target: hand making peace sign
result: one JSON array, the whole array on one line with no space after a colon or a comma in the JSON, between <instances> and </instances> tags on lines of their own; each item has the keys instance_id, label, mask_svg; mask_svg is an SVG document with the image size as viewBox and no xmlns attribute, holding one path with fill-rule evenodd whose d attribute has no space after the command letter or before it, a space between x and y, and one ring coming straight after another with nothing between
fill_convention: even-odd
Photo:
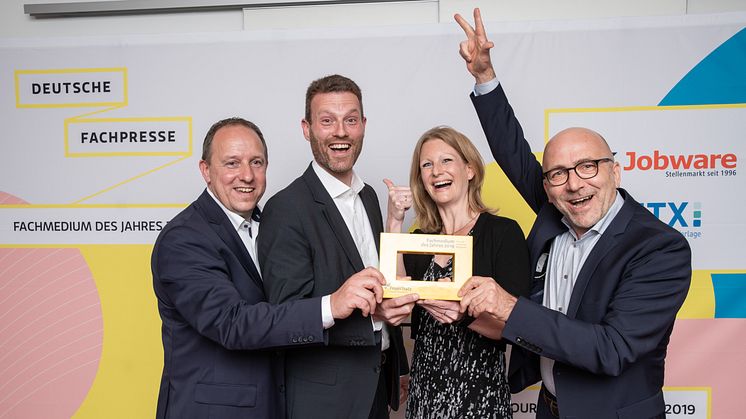
<instances>
[{"instance_id":1,"label":"hand making peace sign","mask_svg":"<svg viewBox=\"0 0 746 419\"><path fill-rule=\"evenodd\" d=\"M496 77L490 58L490 49L494 47L494 43L488 40L486 34L484 26L479 8L474 8L474 17L475 27L472 27L460 14L456 14L454 18L464 31L468 39L460 43L460 54L466 62L467 69L475 78L478 84L488 82Z\"/></svg>"}]
</instances>

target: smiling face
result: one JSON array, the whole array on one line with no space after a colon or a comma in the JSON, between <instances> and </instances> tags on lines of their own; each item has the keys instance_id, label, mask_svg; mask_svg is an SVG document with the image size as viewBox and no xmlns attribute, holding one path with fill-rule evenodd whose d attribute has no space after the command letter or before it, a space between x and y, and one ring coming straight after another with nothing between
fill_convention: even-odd
<instances>
[{"instance_id":1,"label":"smiling face","mask_svg":"<svg viewBox=\"0 0 746 419\"><path fill-rule=\"evenodd\" d=\"M211 145L210 161L201 160L199 165L202 175L210 190L221 203L230 211L240 215L248 220L266 188L266 174L267 162L262 142L256 132L242 125L229 125L221 128L215 133Z\"/></svg>"},{"instance_id":2,"label":"smiling face","mask_svg":"<svg viewBox=\"0 0 746 419\"><path fill-rule=\"evenodd\" d=\"M419 158L420 178L426 191L440 209L452 205L464 205L468 208L469 181L475 176L470 164L469 166L460 155L458 151L440 139L433 138L425 141L422 145Z\"/></svg>"},{"instance_id":3,"label":"smiling face","mask_svg":"<svg viewBox=\"0 0 746 419\"><path fill-rule=\"evenodd\" d=\"M559 186L552 186L544 179L544 188L551 203L566 217L578 237L586 232L606 214L616 198L616 190L620 185L620 165L616 162L599 162L598 173L595 177L588 179L580 179L572 168L580 162L605 158L613 158L611 151L600 135L593 131L583 128L569 128L558 133L547 144L543 158L543 172L558 168L570 168L567 183Z\"/></svg>"},{"instance_id":4,"label":"smiling face","mask_svg":"<svg viewBox=\"0 0 746 419\"><path fill-rule=\"evenodd\" d=\"M347 185L351 183L353 166L361 153L366 121L362 114L361 104L357 96L350 92L317 93L310 102L310 120L303 119L302 126L305 138L310 142L315 161L329 173Z\"/></svg>"}]
</instances>

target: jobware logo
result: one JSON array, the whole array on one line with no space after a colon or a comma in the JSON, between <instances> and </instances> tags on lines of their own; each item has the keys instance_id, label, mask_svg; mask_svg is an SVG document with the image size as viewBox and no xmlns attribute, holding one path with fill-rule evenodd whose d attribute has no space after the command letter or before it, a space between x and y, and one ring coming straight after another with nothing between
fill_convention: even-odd
<instances>
[{"instance_id":1,"label":"jobware logo","mask_svg":"<svg viewBox=\"0 0 746 419\"><path fill-rule=\"evenodd\" d=\"M701 202L693 202L683 201L681 202L649 202L641 204L649 210L658 218L672 227L679 229L686 237L695 239L702 236L701 230L702 224L702 207Z\"/></svg>"},{"instance_id":2,"label":"jobware logo","mask_svg":"<svg viewBox=\"0 0 746 419\"><path fill-rule=\"evenodd\" d=\"M665 171L667 177L671 176L676 177L675 173L692 172L689 176L736 176L737 155L733 153L689 154L678 154L663 152L655 149L652 154L645 154L641 152L629 151L625 153L626 161L622 165L624 171Z\"/></svg>"}]
</instances>

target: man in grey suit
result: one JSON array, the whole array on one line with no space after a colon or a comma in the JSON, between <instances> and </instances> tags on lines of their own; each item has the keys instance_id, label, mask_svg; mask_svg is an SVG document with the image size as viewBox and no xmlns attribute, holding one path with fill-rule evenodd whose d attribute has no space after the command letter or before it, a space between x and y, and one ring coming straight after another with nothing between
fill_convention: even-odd
<instances>
[{"instance_id":1,"label":"man in grey suit","mask_svg":"<svg viewBox=\"0 0 746 419\"><path fill-rule=\"evenodd\" d=\"M315 159L300 177L269 200L265 208L259 242L259 258L269 302L280 303L321 297L324 301L348 278L362 272L380 278L377 268L379 236L384 227L376 193L355 174L353 167L361 151L366 121L363 112L361 91L355 82L343 76L331 75L312 82L306 93L306 114L302 122L303 134L310 144ZM399 405L400 376L409 373L399 323L410 313L418 296L412 294L378 303L372 319L357 311L345 320L334 322L328 330L328 346L289 351L286 360L287 411L290 418L388 418L388 406L396 410Z\"/></svg>"},{"instance_id":2,"label":"man in grey suit","mask_svg":"<svg viewBox=\"0 0 746 419\"><path fill-rule=\"evenodd\" d=\"M323 345L326 339L322 325L321 298L274 305L268 303L256 263L255 238L261 214L257 205L266 188L267 147L262 133L255 124L240 118L230 118L215 123L206 134L199 168L208 187L193 203L172 219L158 237L152 255L153 282L162 324L164 364L156 415L157 419L248 418L281 418L285 416L283 360L281 352L266 349L298 346ZM355 308L372 313L382 294L379 278L362 273L351 278L332 295L331 316L336 319L347 317Z\"/></svg>"}]
</instances>

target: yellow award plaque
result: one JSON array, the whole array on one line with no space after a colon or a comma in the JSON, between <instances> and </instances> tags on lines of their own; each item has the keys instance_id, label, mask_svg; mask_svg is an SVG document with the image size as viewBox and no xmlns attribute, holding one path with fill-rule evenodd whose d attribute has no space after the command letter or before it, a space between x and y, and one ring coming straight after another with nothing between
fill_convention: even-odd
<instances>
[{"instance_id":1,"label":"yellow award plaque","mask_svg":"<svg viewBox=\"0 0 746 419\"><path fill-rule=\"evenodd\" d=\"M459 236L424 234L381 233L380 248L380 260L379 269L387 280L387 284L383 286L384 292L384 298L393 298L407 294L416 293L423 299L452 300L460 300L457 294L462 285L472 276L472 253L473 245L471 236ZM452 256L453 276L453 281L443 282L397 279L397 263L399 254L426 254L430 255L441 254Z\"/></svg>"}]
</instances>

